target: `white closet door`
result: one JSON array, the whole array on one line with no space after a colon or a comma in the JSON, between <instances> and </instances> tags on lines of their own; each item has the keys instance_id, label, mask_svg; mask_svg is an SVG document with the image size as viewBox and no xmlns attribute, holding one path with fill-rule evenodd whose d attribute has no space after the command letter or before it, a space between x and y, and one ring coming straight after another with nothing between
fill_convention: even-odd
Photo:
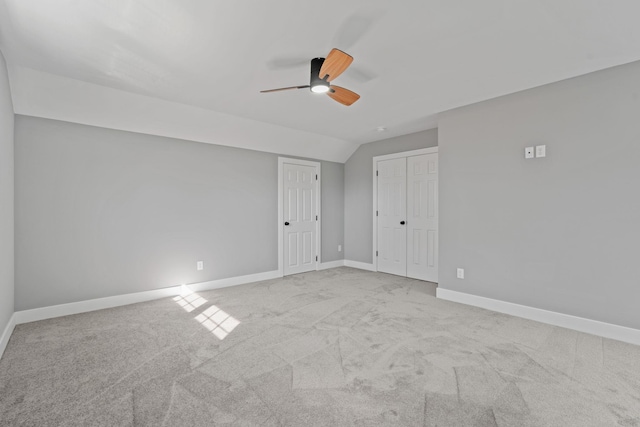
<instances>
[{"instance_id":1,"label":"white closet door","mask_svg":"<svg viewBox=\"0 0 640 427\"><path fill-rule=\"evenodd\" d=\"M379 161L377 165L378 175L377 187L378 191L377 244L378 251L377 266L378 271L399 275L406 276L406 183L406 158Z\"/></svg>"},{"instance_id":2,"label":"white closet door","mask_svg":"<svg viewBox=\"0 0 640 427\"><path fill-rule=\"evenodd\" d=\"M315 167L284 163L283 168L284 180L283 187L284 236L284 275L290 275L315 270L316 266L316 192Z\"/></svg>"},{"instance_id":3,"label":"white closet door","mask_svg":"<svg viewBox=\"0 0 640 427\"><path fill-rule=\"evenodd\" d=\"M407 157L407 180L408 184L407 199L407 277L434 282L438 282L438 153Z\"/></svg>"}]
</instances>

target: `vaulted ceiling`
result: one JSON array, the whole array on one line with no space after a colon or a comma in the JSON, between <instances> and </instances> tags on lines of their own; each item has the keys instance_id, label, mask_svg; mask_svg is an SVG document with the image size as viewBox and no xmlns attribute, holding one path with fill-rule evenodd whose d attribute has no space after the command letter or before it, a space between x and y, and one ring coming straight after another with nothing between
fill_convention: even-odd
<instances>
[{"instance_id":1,"label":"vaulted ceiling","mask_svg":"<svg viewBox=\"0 0 640 427\"><path fill-rule=\"evenodd\" d=\"M243 1L201 0L0 0L0 47L9 65L14 109L19 113L108 127L344 162L359 144L436 127L438 112L640 59L639 1L531 0L415 0L391 2L387 0L328 0L317 2L299 0ZM304 90L259 94L261 89L308 84L310 58L325 56L334 46L353 55L354 63L335 83L361 94L361 99L351 107L342 106L327 97Z\"/></svg>"}]
</instances>

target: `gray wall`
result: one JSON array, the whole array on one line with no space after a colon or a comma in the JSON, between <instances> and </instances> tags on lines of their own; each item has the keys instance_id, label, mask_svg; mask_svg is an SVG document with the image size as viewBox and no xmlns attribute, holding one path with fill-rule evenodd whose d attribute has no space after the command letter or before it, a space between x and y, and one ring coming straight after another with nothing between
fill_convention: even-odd
<instances>
[{"instance_id":1,"label":"gray wall","mask_svg":"<svg viewBox=\"0 0 640 427\"><path fill-rule=\"evenodd\" d=\"M269 271L277 270L277 155L23 116L16 116L16 311L70 302ZM323 211L343 210L343 165L322 161ZM342 241L343 220L330 214L322 223L323 241ZM337 248L321 252L328 259L337 258ZM195 271L197 260L204 260L205 271Z\"/></svg>"},{"instance_id":2,"label":"gray wall","mask_svg":"<svg viewBox=\"0 0 640 427\"><path fill-rule=\"evenodd\" d=\"M344 172L345 168L344 164L321 161L321 172L322 226L322 263L344 259L344 250L338 253L338 245L344 246Z\"/></svg>"},{"instance_id":3,"label":"gray wall","mask_svg":"<svg viewBox=\"0 0 640 427\"><path fill-rule=\"evenodd\" d=\"M640 66L637 62L451 111L442 115L439 122L440 184L440 287L463 292L640 329L640 274L637 269L640 239ZM547 145L547 158L524 160L524 146ZM455 267L465 268L465 280L455 279Z\"/></svg>"},{"instance_id":4,"label":"gray wall","mask_svg":"<svg viewBox=\"0 0 640 427\"><path fill-rule=\"evenodd\" d=\"M372 235L373 187L372 176L373 170L372 157L424 148L438 146L438 129L429 130L370 143L361 145L348 160L345 165L345 214L344 218L345 240L345 260L372 263Z\"/></svg>"},{"instance_id":5,"label":"gray wall","mask_svg":"<svg viewBox=\"0 0 640 427\"><path fill-rule=\"evenodd\" d=\"M5 60L0 52L0 337L14 311L14 115Z\"/></svg>"}]
</instances>

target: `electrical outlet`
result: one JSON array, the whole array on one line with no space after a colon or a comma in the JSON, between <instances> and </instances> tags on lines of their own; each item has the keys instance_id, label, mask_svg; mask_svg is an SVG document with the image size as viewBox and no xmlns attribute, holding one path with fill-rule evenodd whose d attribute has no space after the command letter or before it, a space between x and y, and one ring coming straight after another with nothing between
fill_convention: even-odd
<instances>
[{"instance_id":1,"label":"electrical outlet","mask_svg":"<svg viewBox=\"0 0 640 427\"><path fill-rule=\"evenodd\" d=\"M204 269L203 261L197 261L197 270L199 271Z\"/></svg>"},{"instance_id":2,"label":"electrical outlet","mask_svg":"<svg viewBox=\"0 0 640 427\"><path fill-rule=\"evenodd\" d=\"M462 268L457 268L457 278L460 279L464 279L464 269Z\"/></svg>"},{"instance_id":3,"label":"electrical outlet","mask_svg":"<svg viewBox=\"0 0 640 427\"><path fill-rule=\"evenodd\" d=\"M535 147L535 152L536 158L546 157L546 145L540 145Z\"/></svg>"},{"instance_id":4,"label":"electrical outlet","mask_svg":"<svg viewBox=\"0 0 640 427\"><path fill-rule=\"evenodd\" d=\"M526 147L525 150L525 159L530 159L534 158L534 147Z\"/></svg>"},{"instance_id":5,"label":"electrical outlet","mask_svg":"<svg viewBox=\"0 0 640 427\"><path fill-rule=\"evenodd\" d=\"M342 245L338 245L338 252L341 252L342 250Z\"/></svg>"}]
</instances>

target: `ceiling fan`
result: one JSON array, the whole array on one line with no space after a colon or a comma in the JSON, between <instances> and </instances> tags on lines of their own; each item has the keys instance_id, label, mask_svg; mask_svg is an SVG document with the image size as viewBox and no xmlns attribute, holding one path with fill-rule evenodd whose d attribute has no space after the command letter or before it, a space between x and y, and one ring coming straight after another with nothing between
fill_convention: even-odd
<instances>
[{"instance_id":1,"label":"ceiling fan","mask_svg":"<svg viewBox=\"0 0 640 427\"><path fill-rule=\"evenodd\" d=\"M266 93L288 90L309 88L313 93L325 93L334 100L349 107L361 97L354 92L339 86L331 85L330 82L336 78L346 70L353 61L353 57L334 47L326 58L315 58L311 60L310 85L287 87L260 91Z\"/></svg>"}]
</instances>

